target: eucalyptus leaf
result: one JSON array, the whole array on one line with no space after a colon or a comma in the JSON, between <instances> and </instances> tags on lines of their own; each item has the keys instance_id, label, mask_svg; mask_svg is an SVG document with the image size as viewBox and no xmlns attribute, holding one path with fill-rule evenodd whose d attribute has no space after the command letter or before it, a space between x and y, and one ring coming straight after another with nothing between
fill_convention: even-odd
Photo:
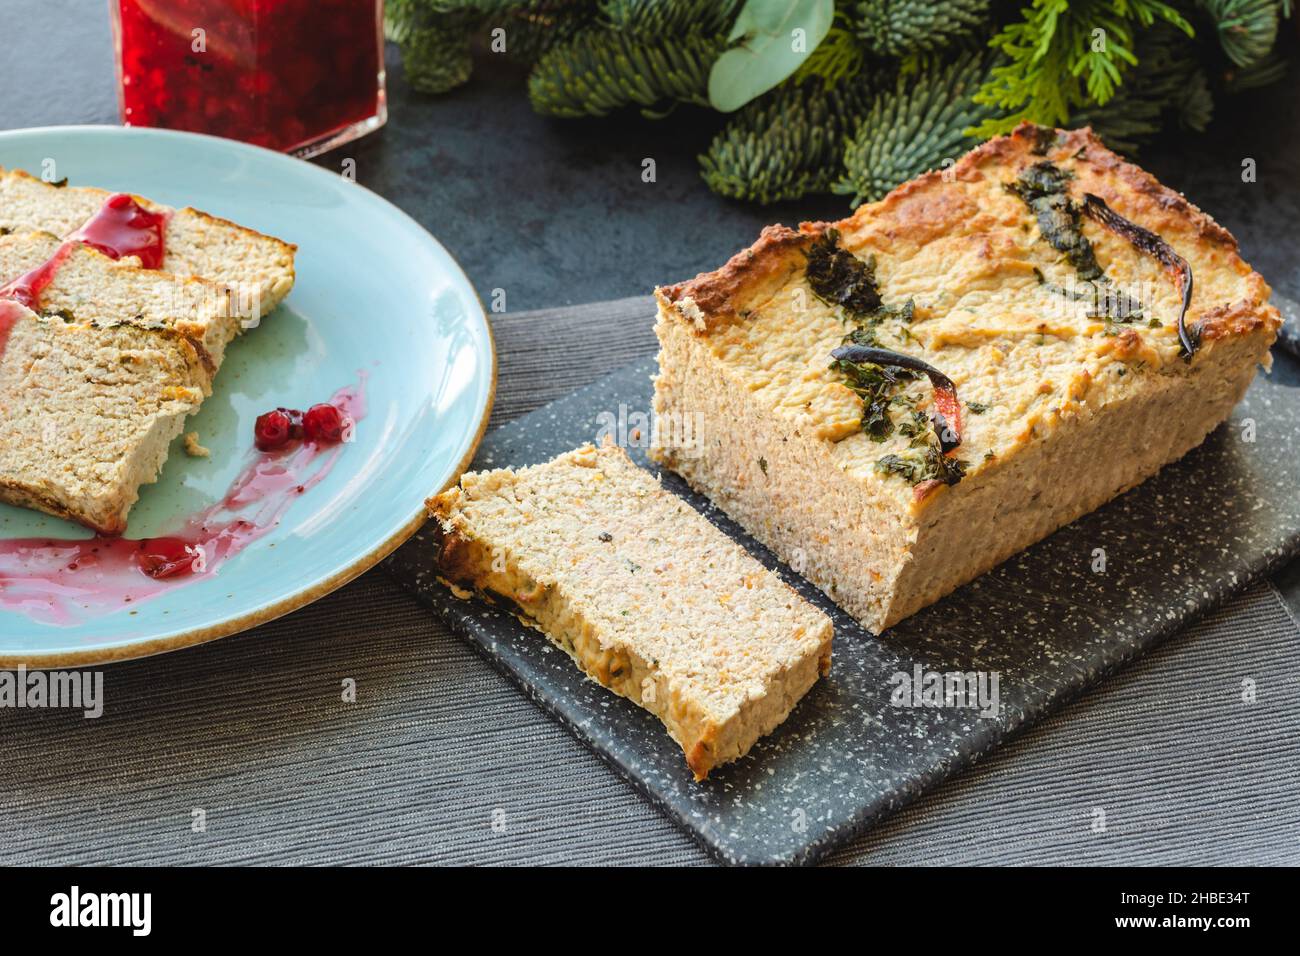
<instances>
[{"instance_id":1,"label":"eucalyptus leaf","mask_svg":"<svg viewBox=\"0 0 1300 956\"><path fill-rule=\"evenodd\" d=\"M828 34L834 15L834 0L747 0L738 15L728 40L735 45L723 53L714 64L709 77L708 92L710 104L720 112L732 112L776 86L795 72ZM801 42L797 44L795 30L802 30Z\"/></svg>"}]
</instances>

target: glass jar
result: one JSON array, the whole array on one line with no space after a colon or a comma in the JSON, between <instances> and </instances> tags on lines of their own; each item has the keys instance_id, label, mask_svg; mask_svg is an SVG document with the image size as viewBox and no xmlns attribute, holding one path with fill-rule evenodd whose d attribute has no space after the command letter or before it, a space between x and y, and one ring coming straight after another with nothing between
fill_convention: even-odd
<instances>
[{"instance_id":1,"label":"glass jar","mask_svg":"<svg viewBox=\"0 0 1300 956\"><path fill-rule=\"evenodd\" d=\"M124 125L161 127L214 134L309 157L376 130L387 120L383 58L383 0L110 0L118 75L121 117Z\"/></svg>"}]
</instances>

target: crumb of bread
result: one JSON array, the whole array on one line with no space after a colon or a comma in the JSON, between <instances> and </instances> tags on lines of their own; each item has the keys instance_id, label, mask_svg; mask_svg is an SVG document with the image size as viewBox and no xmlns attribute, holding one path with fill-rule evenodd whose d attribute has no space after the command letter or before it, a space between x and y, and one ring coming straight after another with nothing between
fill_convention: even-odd
<instances>
[{"instance_id":1,"label":"crumb of bread","mask_svg":"<svg viewBox=\"0 0 1300 956\"><path fill-rule=\"evenodd\" d=\"M206 458L210 457L210 450L199 442L199 436L197 432L193 431L184 434L184 449L187 455L194 457L199 457Z\"/></svg>"}]
</instances>

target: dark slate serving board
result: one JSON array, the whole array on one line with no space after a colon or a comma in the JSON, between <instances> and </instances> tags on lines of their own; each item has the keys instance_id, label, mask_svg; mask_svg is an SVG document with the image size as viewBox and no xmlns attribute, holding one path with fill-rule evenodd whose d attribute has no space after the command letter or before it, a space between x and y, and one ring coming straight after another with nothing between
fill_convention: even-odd
<instances>
[{"instance_id":1,"label":"dark slate serving board","mask_svg":"<svg viewBox=\"0 0 1300 956\"><path fill-rule=\"evenodd\" d=\"M809 862L991 749L1015 731L1154 645L1300 548L1300 363L1277 348L1273 373L1259 376L1233 417L1200 447L1144 484L878 637L866 632L673 475L663 475L666 484L834 617L834 666L771 737L761 740L744 760L719 769L704 784L693 783L680 751L652 716L581 676L568 657L510 615L480 602L456 600L434 580L428 528L390 558L389 570L542 706L604 757L722 861L737 863ZM473 465L475 469L532 464L596 437L600 412L649 410L654 359L647 358L488 434ZM891 674L923 670L997 673L1000 713L984 717L969 709L893 706ZM1096 573L1097 548L1105 551L1104 571ZM641 465L649 467L641 449L629 449ZM1245 441L1252 420L1255 441Z\"/></svg>"}]
</instances>

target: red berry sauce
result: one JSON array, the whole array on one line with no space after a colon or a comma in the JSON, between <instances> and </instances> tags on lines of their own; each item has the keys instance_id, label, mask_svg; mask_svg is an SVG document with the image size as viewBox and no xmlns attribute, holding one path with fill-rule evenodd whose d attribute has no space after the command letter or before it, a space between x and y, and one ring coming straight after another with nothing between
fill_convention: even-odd
<instances>
[{"instance_id":1,"label":"red berry sauce","mask_svg":"<svg viewBox=\"0 0 1300 956\"><path fill-rule=\"evenodd\" d=\"M32 311L40 311L40 294L53 280L57 271L70 253L75 242L82 242L115 259L125 256L137 256L145 268L156 269L161 267L165 253L164 232L167 214L148 211L142 207L129 194L114 194L105 201L100 210L62 243L48 260L29 272L0 285L0 299L14 300ZM11 312L8 318L0 314L0 357L14 319Z\"/></svg>"},{"instance_id":2,"label":"red berry sauce","mask_svg":"<svg viewBox=\"0 0 1300 956\"><path fill-rule=\"evenodd\" d=\"M140 206L132 196L119 192L109 197L98 212L67 238L80 241L117 260L125 256L137 256L145 269L158 269L162 267L164 256L164 231L167 214L149 211Z\"/></svg>"},{"instance_id":3,"label":"red berry sauce","mask_svg":"<svg viewBox=\"0 0 1300 956\"><path fill-rule=\"evenodd\" d=\"M20 612L36 622L65 626L133 606L190 582L216 575L225 562L273 530L293 503L328 475L342 450L342 444L303 439L295 444L256 453L222 499L191 518L169 535L140 539L100 535L80 540L37 538L0 540L0 609ZM348 423L358 421L365 416L364 375L359 385L338 390L330 401Z\"/></svg>"},{"instance_id":4,"label":"red berry sauce","mask_svg":"<svg viewBox=\"0 0 1300 956\"><path fill-rule=\"evenodd\" d=\"M39 301L41 292L51 283L58 269L70 253L72 246L67 241L59 246L55 253L44 263L28 272L0 286L0 299L9 299L19 303L32 311L39 311Z\"/></svg>"},{"instance_id":5,"label":"red berry sauce","mask_svg":"<svg viewBox=\"0 0 1300 956\"><path fill-rule=\"evenodd\" d=\"M289 151L325 138L382 113L383 95L380 76L383 69L378 0L113 0L120 17L119 59L122 118L126 125L153 126L208 133Z\"/></svg>"}]
</instances>

